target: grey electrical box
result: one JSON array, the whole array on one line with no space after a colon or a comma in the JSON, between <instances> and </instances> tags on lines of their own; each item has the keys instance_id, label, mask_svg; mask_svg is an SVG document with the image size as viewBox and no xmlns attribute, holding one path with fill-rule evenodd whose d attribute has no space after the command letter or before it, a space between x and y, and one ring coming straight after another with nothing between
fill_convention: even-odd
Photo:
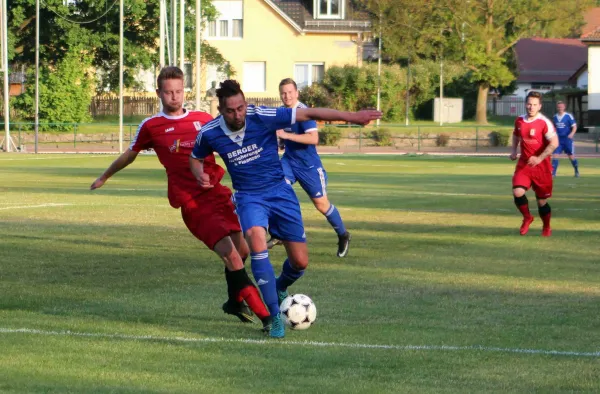
<instances>
[{"instance_id":1,"label":"grey electrical box","mask_svg":"<svg viewBox=\"0 0 600 394\"><path fill-rule=\"evenodd\" d=\"M443 123L460 123L463 119L463 99L459 98L448 98L444 97L442 101L442 119ZM435 122L440 122L440 98L434 98L434 109L433 118Z\"/></svg>"}]
</instances>

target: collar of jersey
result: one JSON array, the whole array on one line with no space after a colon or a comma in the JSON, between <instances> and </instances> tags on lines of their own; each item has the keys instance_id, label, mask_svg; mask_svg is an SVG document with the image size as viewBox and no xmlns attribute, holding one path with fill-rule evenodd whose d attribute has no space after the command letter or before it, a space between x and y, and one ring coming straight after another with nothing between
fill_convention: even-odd
<instances>
[{"instance_id":1,"label":"collar of jersey","mask_svg":"<svg viewBox=\"0 0 600 394\"><path fill-rule=\"evenodd\" d=\"M184 108L184 113L181 115L176 116L172 116L168 115L161 111L159 115L164 117L168 119L176 120L177 119L181 119L187 116L188 116L189 113L190 112L185 109Z\"/></svg>"},{"instance_id":2,"label":"collar of jersey","mask_svg":"<svg viewBox=\"0 0 600 394\"><path fill-rule=\"evenodd\" d=\"M221 129L222 129L224 133L228 136L240 134L245 133L246 127L246 122L244 125L240 130L235 131L231 131L228 127L222 116L219 119Z\"/></svg>"},{"instance_id":3,"label":"collar of jersey","mask_svg":"<svg viewBox=\"0 0 600 394\"><path fill-rule=\"evenodd\" d=\"M567 111L566 113L565 111L561 117L557 112L556 117L558 121L562 121L562 119L567 115Z\"/></svg>"},{"instance_id":4,"label":"collar of jersey","mask_svg":"<svg viewBox=\"0 0 600 394\"><path fill-rule=\"evenodd\" d=\"M526 123L530 123L541 118L542 114L538 112L538 113L532 120L528 120L527 117L528 117L526 113L523 117L523 119Z\"/></svg>"}]
</instances>

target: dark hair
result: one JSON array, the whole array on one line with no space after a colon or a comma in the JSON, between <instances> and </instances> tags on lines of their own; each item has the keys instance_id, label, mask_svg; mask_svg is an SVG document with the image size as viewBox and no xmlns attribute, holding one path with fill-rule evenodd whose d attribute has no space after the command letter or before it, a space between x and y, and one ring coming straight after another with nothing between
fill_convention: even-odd
<instances>
[{"instance_id":1,"label":"dark hair","mask_svg":"<svg viewBox=\"0 0 600 394\"><path fill-rule=\"evenodd\" d=\"M533 98L537 98L541 104L542 100L542 95L540 92L534 91L530 91L527 95L526 99Z\"/></svg>"},{"instance_id":2,"label":"dark hair","mask_svg":"<svg viewBox=\"0 0 600 394\"><path fill-rule=\"evenodd\" d=\"M293 84L296 90L297 90L297 85L295 81L291 78L286 78L280 81L279 86L280 88L285 85L292 84Z\"/></svg>"},{"instance_id":3,"label":"dark hair","mask_svg":"<svg viewBox=\"0 0 600 394\"><path fill-rule=\"evenodd\" d=\"M162 82L169 79L179 79L184 81L184 74L181 69L175 66L169 66L162 69L159 74L157 80L157 87L160 91L162 87Z\"/></svg>"},{"instance_id":4,"label":"dark hair","mask_svg":"<svg viewBox=\"0 0 600 394\"><path fill-rule=\"evenodd\" d=\"M235 96L241 94L245 98L243 91L242 91L239 83L235 80L226 80L220 83L220 87L216 90L216 94L219 100L219 106L223 107L227 98Z\"/></svg>"}]
</instances>

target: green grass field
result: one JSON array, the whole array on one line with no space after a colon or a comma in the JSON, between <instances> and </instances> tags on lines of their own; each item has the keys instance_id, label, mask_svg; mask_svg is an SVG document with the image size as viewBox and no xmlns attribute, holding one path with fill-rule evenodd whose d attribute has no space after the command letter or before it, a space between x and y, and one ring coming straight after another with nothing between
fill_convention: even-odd
<instances>
[{"instance_id":1,"label":"green grass field","mask_svg":"<svg viewBox=\"0 0 600 394\"><path fill-rule=\"evenodd\" d=\"M319 312L316 324L307 331L288 331L285 340L268 340L259 331L259 324L243 325L219 309L226 296L222 268L216 257L188 233L177 211L167 205L165 174L154 156L139 156L137 161L93 193L87 188L115 156L2 154L0 158L0 234L1 240L0 321L0 392L25 393L240 393L561 392L600 392L600 160L580 159L582 177L576 180L566 159L562 161L552 201L554 237L542 238L539 218L525 238L518 235L520 220L511 200L510 181L514 163L504 158L464 158L372 156L332 156L323 158L330 180L329 194L354 235L349 257L335 258L336 237L326 222L299 192L309 241L311 265L305 277L291 289L313 297ZM282 247L270 253L277 273L284 256Z\"/></svg>"}]
</instances>

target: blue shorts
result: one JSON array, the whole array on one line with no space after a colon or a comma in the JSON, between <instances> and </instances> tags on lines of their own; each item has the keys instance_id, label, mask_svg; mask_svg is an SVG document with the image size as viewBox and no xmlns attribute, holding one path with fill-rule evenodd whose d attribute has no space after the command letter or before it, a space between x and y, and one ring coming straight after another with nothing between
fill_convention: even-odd
<instances>
[{"instance_id":1,"label":"blue shorts","mask_svg":"<svg viewBox=\"0 0 600 394\"><path fill-rule=\"evenodd\" d=\"M569 155L573 155L575 154L575 150L574 143L573 139L569 139L568 137L561 137L563 138L559 138L559 144L557 148L555 149L554 154L560 154L564 152L565 154Z\"/></svg>"},{"instance_id":2,"label":"blue shorts","mask_svg":"<svg viewBox=\"0 0 600 394\"><path fill-rule=\"evenodd\" d=\"M293 184L297 181L310 198L319 198L327 195L326 191L328 178L325 169L321 166L315 166L308 168L303 168L291 165L289 159L288 161L285 156L281 160L281 162L286 180L291 184Z\"/></svg>"},{"instance_id":3,"label":"blue shorts","mask_svg":"<svg viewBox=\"0 0 600 394\"><path fill-rule=\"evenodd\" d=\"M306 242L306 238L299 203L297 197L291 186L283 181L281 183L271 188L263 190L259 193L237 192L232 197L240 223L243 232L246 233L250 228L258 226L267 229L272 236L283 241L300 242Z\"/></svg>"}]
</instances>

